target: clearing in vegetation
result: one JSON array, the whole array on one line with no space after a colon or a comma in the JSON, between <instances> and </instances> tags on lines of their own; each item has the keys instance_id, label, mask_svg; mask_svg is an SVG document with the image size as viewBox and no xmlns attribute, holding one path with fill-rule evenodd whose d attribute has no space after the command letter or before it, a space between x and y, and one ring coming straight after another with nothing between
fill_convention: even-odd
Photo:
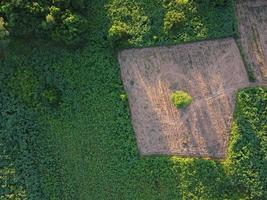
<instances>
[{"instance_id":1,"label":"clearing in vegetation","mask_svg":"<svg viewBox=\"0 0 267 200\"><path fill-rule=\"evenodd\" d=\"M237 14L239 23L240 39L243 48L246 55L245 58L249 65L251 65L258 81L267 81L267 0L255 0L251 1L237 0Z\"/></svg>"},{"instance_id":2,"label":"clearing in vegetation","mask_svg":"<svg viewBox=\"0 0 267 200\"><path fill-rule=\"evenodd\" d=\"M221 158L225 156L234 105L234 93L240 88L248 85L248 78L236 44L233 39L224 39L216 41L207 41L177 46L126 50L122 51L119 55L119 60L121 67L122 78L124 82L125 88L129 96L133 124L141 153L146 155L157 154L173 154L185 156L190 156L213 157ZM185 109L177 109L171 101L170 95L177 90L187 91L192 96L193 102Z\"/></svg>"},{"instance_id":3,"label":"clearing in vegetation","mask_svg":"<svg viewBox=\"0 0 267 200\"><path fill-rule=\"evenodd\" d=\"M173 44L198 40L234 36L233 0L228 0L227 5L214 8L208 5L209 0L188 0L199 8L193 17L184 10L187 19L182 30L173 30L169 33L163 33L165 15L174 9L162 5L163 0L91 0L89 8L84 10L84 16L89 23L84 36L87 40L81 50L65 48L48 41L30 40L12 40L5 54L5 61L0 60L0 81L1 85L0 96L1 126L0 135L0 199L66 200L123 199L132 200L176 199L205 200L246 199L267 199L267 168L266 163L267 153L266 124L267 90L262 88L245 89L238 92L236 99L236 108L226 161L220 162L211 159L183 158L172 156L157 156L143 157L139 154L130 118L128 104L120 98L124 92L117 60L114 54L114 48L107 39L111 11L106 9L106 5L113 5L117 2L124 2L125 7L131 7L133 3L139 6L140 12L133 12L137 19L143 13L148 17L150 29L143 29L142 23L130 23L132 37L128 45L143 46ZM26 23L25 29L32 27L36 30L36 26L29 26L28 20L17 15L11 15ZM121 18L127 23L133 18L119 6L126 15ZM26 18L33 22L40 22L31 19L31 15ZM26 1L19 1L24 7ZM2 2L18 3L11 0ZM33 4L28 0L26 4ZM56 96L59 89L60 95ZM65 0L59 2L71 2ZM117 9L113 13L118 14ZM21 30L16 28L17 33ZM74 0L72 2L83 2Z\"/></svg>"}]
</instances>

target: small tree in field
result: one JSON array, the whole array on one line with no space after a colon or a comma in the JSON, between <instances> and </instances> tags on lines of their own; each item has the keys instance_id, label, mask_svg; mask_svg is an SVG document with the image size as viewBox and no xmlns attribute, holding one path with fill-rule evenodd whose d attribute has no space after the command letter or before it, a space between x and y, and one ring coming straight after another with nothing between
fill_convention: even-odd
<instances>
[{"instance_id":1,"label":"small tree in field","mask_svg":"<svg viewBox=\"0 0 267 200\"><path fill-rule=\"evenodd\" d=\"M192 98L187 92L181 91L176 91L171 94L171 99L174 105L178 108L182 108L187 106L192 103Z\"/></svg>"}]
</instances>

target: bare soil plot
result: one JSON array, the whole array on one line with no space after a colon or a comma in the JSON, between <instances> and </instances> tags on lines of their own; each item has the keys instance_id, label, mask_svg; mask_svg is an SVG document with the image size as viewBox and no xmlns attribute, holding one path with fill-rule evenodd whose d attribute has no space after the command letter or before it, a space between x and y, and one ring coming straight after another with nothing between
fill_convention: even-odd
<instances>
[{"instance_id":1,"label":"bare soil plot","mask_svg":"<svg viewBox=\"0 0 267 200\"><path fill-rule=\"evenodd\" d=\"M212 157L221 158L225 156L230 128L232 115L234 107L234 93L238 89L249 85L246 72L234 39L223 39L225 40L207 41L190 44L168 47L162 47L139 49L133 49L125 50L119 53L119 60L121 68L121 73L125 88L129 98L133 124L140 152L145 155L162 154L169 154L185 156L191 156ZM194 101L185 109L177 109L172 103L170 97L171 93L176 90L181 90L189 92Z\"/></svg>"},{"instance_id":2,"label":"bare soil plot","mask_svg":"<svg viewBox=\"0 0 267 200\"><path fill-rule=\"evenodd\" d=\"M245 52L247 61L251 64L254 70L256 77L258 81L262 81L267 80L267 0L237 0L237 13L239 24L239 30L241 37L241 43Z\"/></svg>"}]
</instances>

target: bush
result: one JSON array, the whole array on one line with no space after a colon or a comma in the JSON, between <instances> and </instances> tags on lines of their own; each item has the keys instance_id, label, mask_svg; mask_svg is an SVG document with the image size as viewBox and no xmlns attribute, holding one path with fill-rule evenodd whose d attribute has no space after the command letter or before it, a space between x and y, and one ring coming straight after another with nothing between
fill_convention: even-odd
<instances>
[{"instance_id":1,"label":"bush","mask_svg":"<svg viewBox=\"0 0 267 200\"><path fill-rule=\"evenodd\" d=\"M183 12L173 11L168 11L164 18L164 30L165 32L169 32L172 28L181 26L185 22L186 18L184 13Z\"/></svg>"},{"instance_id":2,"label":"bush","mask_svg":"<svg viewBox=\"0 0 267 200\"><path fill-rule=\"evenodd\" d=\"M9 37L9 33L7 29L6 30L7 22L6 24L4 20L1 16L0 19L0 57L2 53L7 46L9 42L8 35Z\"/></svg>"},{"instance_id":3,"label":"bush","mask_svg":"<svg viewBox=\"0 0 267 200\"><path fill-rule=\"evenodd\" d=\"M55 26L55 28L56 29L52 30L52 39L62 42L68 45L74 45L79 44L84 40L83 36L82 36L85 31L86 27L85 26L86 22L83 17L80 16L80 15L69 13L71 12L67 12L61 17L62 19L62 24Z\"/></svg>"},{"instance_id":4,"label":"bush","mask_svg":"<svg viewBox=\"0 0 267 200\"><path fill-rule=\"evenodd\" d=\"M209 3L213 6L225 6L228 0L209 0Z\"/></svg>"},{"instance_id":5,"label":"bush","mask_svg":"<svg viewBox=\"0 0 267 200\"><path fill-rule=\"evenodd\" d=\"M172 101L174 105L178 108L180 108L188 106L192 102L192 98L188 93L181 91L176 91L172 93L171 98Z\"/></svg>"},{"instance_id":6,"label":"bush","mask_svg":"<svg viewBox=\"0 0 267 200\"><path fill-rule=\"evenodd\" d=\"M39 83L32 71L24 69L20 69L14 73L10 79L8 84L11 90L11 93L15 95L16 96L27 105L30 106L35 106L37 103L36 99L36 95L35 95L38 90Z\"/></svg>"},{"instance_id":7,"label":"bush","mask_svg":"<svg viewBox=\"0 0 267 200\"><path fill-rule=\"evenodd\" d=\"M43 91L41 95L44 101L44 103L52 106L58 106L60 104L61 98L61 91L57 88L54 86L50 86L52 87L49 87Z\"/></svg>"},{"instance_id":8,"label":"bush","mask_svg":"<svg viewBox=\"0 0 267 200\"><path fill-rule=\"evenodd\" d=\"M207 5L213 7L225 6L229 0L195 0L195 2L200 3L206 4Z\"/></svg>"},{"instance_id":9,"label":"bush","mask_svg":"<svg viewBox=\"0 0 267 200\"><path fill-rule=\"evenodd\" d=\"M111 25L109 31L109 38L111 42L120 43L124 43L133 44L139 41L143 40L144 35L148 33L149 29L149 20L141 6L137 3L129 0L115 0L107 6L109 16L111 21Z\"/></svg>"},{"instance_id":10,"label":"bush","mask_svg":"<svg viewBox=\"0 0 267 200\"><path fill-rule=\"evenodd\" d=\"M72 45L81 43L84 39L86 20L83 16L73 11L74 10L80 11L80 10L86 8L83 0L75 2L71 2L68 0L60 0L36 2L32 2L24 0L18 1L7 0L0 3L0 12L8 22L11 35L19 37L26 37L33 36L37 38L41 38L48 37L54 40L62 42L68 45Z\"/></svg>"},{"instance_id":11,"label":"bush","mask_svg":"<svg viewBox=\"0 0 267 200\"><path fill-rule=\"evenodd\" d=\"M127 94L124 93L120 95L120 99L124 102L126 102L128 98Z\"/></svg>"},{"instance_id":12,"label":"bush","mask_svg":"<svg viewBox=\"0 0 267 200\"><path fill-rule=\"evenodd\" d=\"M74 10L79 10L80 11L86 8L85 1L86 0L71 0L71 4L72 8L76 9Z\"/></svg>"},{"instance_id":13,"label":"bush","mask_svg":"<svg viewBox=\"0 0 267 200\"><path fill-rule=\"evenodd\" d=\"M116 43L120 41L127 40L125 39L129 38L129 34L128 32L129 28L126 23L120 22L114 22L114 23L109 30L108 35L109 39L112 43Z\"/></svg>"}]
</instances>

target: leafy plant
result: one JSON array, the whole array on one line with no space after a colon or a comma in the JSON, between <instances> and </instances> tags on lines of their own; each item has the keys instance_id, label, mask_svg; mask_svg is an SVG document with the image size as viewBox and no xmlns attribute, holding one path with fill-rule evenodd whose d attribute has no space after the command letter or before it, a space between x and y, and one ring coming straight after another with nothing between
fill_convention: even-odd
<instances>
[{"instance_id":1,"label":"leafy plant","mask_svg":"<svg viewBox=\"0 0 267 200\"><path fill-rule=\"evenodd\" d=\"M60 18L62 19L62 23L61 25L56 27L52 32L52 38L57 41L60 41L68 45L70 45L81 44L82 40L83 42L84 40L83 36L82 36L86 29L86 20L82 17L80 15L69 13L71 12L67 12Z\"/></svg>"},{"instance_id":2,"label":"leafy plant","mask_svg":"<svg viewBox=\"0 0 267 200\"><path fill-rule=\"evenodd\" d=\"M3 53L9 42L8 35L9 37L9 33L7 29L6 28L7 24L1 16L0 19L0 57L2 53Z\"/></svg>"},{"instance_id":3,"label":"leafy plant","mask_svg":"<svg viewBox=\"0 0 267 200\"><path fill-rule=\"evenodd\" d=\"M127 94L123 93L124 94L120 94L120 99L124 102L128 100L128 98Z\"/></svg>"},{"instance_id":4,"label":"leafy plant","mask_svg":"<svg viewBox=\"0 0 267 200\"><path fill-rule=\"evenodd\" d=\"M228 0L209 0L209 3L214 6L225 6L226 5Z\"/></svg>"},{"instance_id":5,"label":"leafy plant","mask_svg":"<svg viewBox=\"0 0 267 200\"><path fill-rule=\"evenodd\" d=\"M114 22L114 23L109 30L108 36L111 42L115 44L115 43L119 43L118 42L127 40L130 36L129 33L129 28L126 23L120 22Z\"/></svg>"},{"instance_id":6,"label":"leafy plant","mask_svg":"<svg viewBox=\"0 0 267 200\"><path fill-rule=\"evenodd\" d=\"M145 36L148 32L150 28L149 25L149 20L141 6L137 2L128 0L115 0L107 6L108 14L111 20L111 25L109 31L109 37L112 42L125 42L125 39L127 44L132 44L138 41L142 41Z\"/></svg>"},{"instance_id":7,"label":"leafy plant","mask_svg":"<svg viewBox=\"0 0 267 200\"><path fill-rule=\"evenodd\" d=\"M15 36L24 37L34 36L38 38L45 38L49 37L56 41L59 41L68 45L74 45L81 44L81 42L86 40L83 36L86 30L85 29L87 21L81 13L81 10L85 9L85 4L83 0L75 1L64 0L56 1L37 1L33 2L25 0L16 1L10 0L0 1L0 13L2 13L8 24L8 27L10 30L11 35ZM75 10L76 12L72 11Z\"/></svg>"},{"instance_id":8,"label":"leafy plant","mask_svg":"<svg viewBox=\"0 0 267 200\"><path fill-rule=\"evenodd\" d=\"M18 69L13 75L10 79L8 84L11 90L11 92L25 103L30 106L36 106L37 102L37 99L36 94L38 90L39 84L38 80L35 76L31 70L23 69Z\"/></svg>"},{"instance_id":9,"label":"leafy plant","mask_svg":"<svg viewBox=\"0 0 267 200\"><path fill-rule=\"evenodd\" d=\"M42 93L42 95L41 93L43 99L46 104L54 106L58 106L60 104L61 98L61 91L57 88L54 86L52 87L47 87Z\"/></svg>"},{"instance_id":10,"label":"leafy plant","mask_svg":"<svg viewBox=\"0 0 267 200\"><path fill-rule=\"evenodd\" d=\"M172 28L182 26L183 24L186 20L186 18L183 12L172 11L168 11L166 15L165 14L164 23L164 30L167 32L169 32Z\"/></svg>"},{"instance_id":11,"label":"leafy plant","mask_svg":"<svg viewBox=\"0 0 267 200\"><path fill-rule=\"evenodd\" d=\"M192 103L192 98L187 92L181 91L176 91L171 94L171 99L174 105L178 108L182 108L187 106Z\"/></svg>"}]
</instances>

